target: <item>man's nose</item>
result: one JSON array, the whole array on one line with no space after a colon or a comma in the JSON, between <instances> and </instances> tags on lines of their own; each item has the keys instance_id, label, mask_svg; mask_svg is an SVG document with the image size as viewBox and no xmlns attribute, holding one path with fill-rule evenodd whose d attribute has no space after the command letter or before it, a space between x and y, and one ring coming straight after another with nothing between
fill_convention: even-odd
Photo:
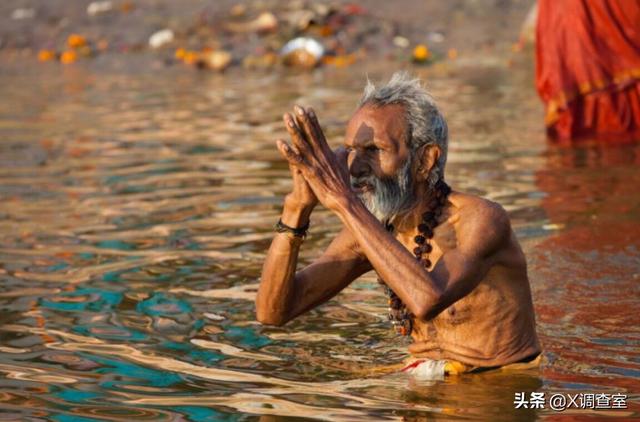
<instances>
[{"instance_id":1,"label":"man's nose","mask_svg":"<svg viewBox=\"0 0 640 422\"><path fill-rule=\"evenodd\" d=\"M355 178L364 177L368 175L370 171L369 167L366 163L359 155L357 152L353 152L352 155L354 157L349 157L348 163L349 165L349 171L351 176Z\"/></svg>"}]
</instances>

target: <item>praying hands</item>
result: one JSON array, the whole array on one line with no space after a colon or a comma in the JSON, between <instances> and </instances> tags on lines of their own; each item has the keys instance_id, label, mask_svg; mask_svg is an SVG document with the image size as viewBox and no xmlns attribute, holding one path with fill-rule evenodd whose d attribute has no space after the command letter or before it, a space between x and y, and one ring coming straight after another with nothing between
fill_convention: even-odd
<instances>
[{"instance_id":1,"label":"praying hands","mask_svg":"<svg viewBox=\"0 0 640 422\"><path fill-rule=\"evenodd\" d=\"M313 194L324 206L331 210L336 210L346 202L356 200L351 191L347 166L347 151L342 147L336 149L335 153L330 149L313 109L296 106L294 115L287 112L284 116L284 121L292 141L292 145L282 140L277 141L278 149L287 160L292 168L294 179L294 192L300 196L303 202L312 203L311 195ZM302 175L310 188L313 192L305 192L297 175Z\"/></svg>"}]
</instances>

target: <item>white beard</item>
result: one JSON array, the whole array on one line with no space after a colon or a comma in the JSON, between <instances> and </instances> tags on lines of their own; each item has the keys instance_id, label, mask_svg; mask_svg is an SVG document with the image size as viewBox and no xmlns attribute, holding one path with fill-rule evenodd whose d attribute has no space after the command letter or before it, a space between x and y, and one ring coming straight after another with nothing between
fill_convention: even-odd
<instances>
[{"instance_id":1,"label":"white beard","mask_svg":"<svg viewBox=\"0 0 640 422\"><path fill-rule=\"evenodd\" d=\"M351 178L352 185L356 185L359 183L365 183L373 187L373 191L360 193L358 196L369 211L381 222L388 222L396 216L409 209L413 202L414 197L412 176L411 174L412 160L410 157L398 172L395 178L380 179L372 175L364 178Z\"/></svg>"}]
</instances>

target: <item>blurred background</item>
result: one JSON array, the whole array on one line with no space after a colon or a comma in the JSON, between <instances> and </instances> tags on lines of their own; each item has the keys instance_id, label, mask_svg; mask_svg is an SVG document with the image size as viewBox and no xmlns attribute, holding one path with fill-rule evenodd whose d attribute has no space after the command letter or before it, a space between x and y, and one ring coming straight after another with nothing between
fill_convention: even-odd
<instances>
[{"instance_id":1,"label":"blurred background","mask_svg":"<svg viewBox=\"0 0 640 422\"><path fill-rule=\"evenodd\" d=\"M640 334L637 311L640 300L640 204L637 143L582 142L569 144L546 139L545 110L535 86L535 0L382 1L342 2L116 0L112 1L13 0L0 4L0 418L12 420L286 420L290 417L330 420L516 420L637 417L640 407ZM253 302L263 259L290 183L288 168L275 149L275 139L287 136L280 117L297 103L314 107L332 145L338 145L367 78L382 83L399 68L421 77L443 110L451 128L447 180L454 189L481 195L505 206L527 257L545 363L539 373L474 375L415 385L394 374L379 375L379 367L403 360L407 341L395 335L386 319L386 299L372 274L363 277L327 304L281 328L265 327L255 322ZM513 409L515 391L626 394L628 409L586 410ZM302 264L317 256L341 227L337 218L324 209L316 210L303 248Z\"/></svg>"}]
</instances>

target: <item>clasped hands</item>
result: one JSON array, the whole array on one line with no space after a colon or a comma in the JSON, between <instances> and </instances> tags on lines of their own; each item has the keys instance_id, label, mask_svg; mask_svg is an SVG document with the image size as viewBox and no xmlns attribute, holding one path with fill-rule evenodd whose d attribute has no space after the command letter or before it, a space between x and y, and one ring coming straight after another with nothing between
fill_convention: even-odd
<instances>
[{"instance_id":1,"label":"clasped hands","mask_svg":"<svg viewBox=\"0 0 640 422\"><path fill-rule=\"evenodd\" d=\"M283 117L284 122L291 139L291 144L279 139L276 144L280 152L288 162L292 172L294 183L292 198L303 206L313 207L318 200L331 211L337 211L349 200L352 193L350 186L347 165L347 151L342 147L337 148L335 152L330 149L313 109L294 106L294 114L286 113Z\"/></svg>"}]
</instances>

